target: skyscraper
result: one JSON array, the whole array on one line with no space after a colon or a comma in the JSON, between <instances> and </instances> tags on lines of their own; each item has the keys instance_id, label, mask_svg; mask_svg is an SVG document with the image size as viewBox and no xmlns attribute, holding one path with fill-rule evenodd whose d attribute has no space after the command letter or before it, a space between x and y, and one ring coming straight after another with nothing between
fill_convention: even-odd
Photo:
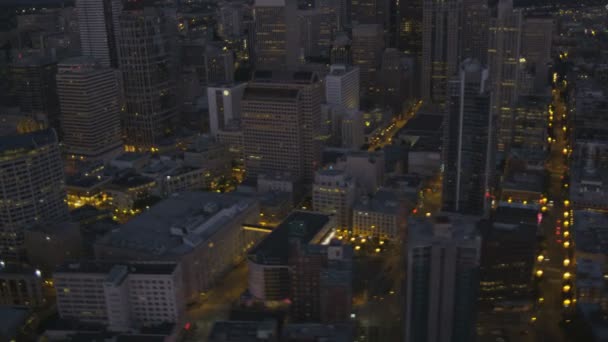
<instances>
[{"instance_id":1,"label":"skyscraper","mask_svg":"<svg viewBox=\"0 0 608 342\"><path fill-rule=\"evenodd\" d=\"M525 60L525 64L527 68L534 75L534 82L533 87L535 92L541 91L547 86L549 78L548 74L551 61L551 53L553 37L555 23L553 19L549 18L526 18L523 22L521 44L521 52L522 56Z\"/></svg>"},{"instance_id":2,"label":"skyscraper","mask_svg":"<svg viewBox=\"0 0 608 342\"><path fill-rule=\"evenodd\" d=\"M423 101L444 106L447 93L447 80L457 72L460 55L460 29L461 3L456 0L423 0L423 14L422 71L421 93Z\"/></svg>"},{"instance_id":3,"label":"skyscraper","mask_svg":"<svg viewBox=\"0 0 608 342\"><path fill-rule=\"evenodd\" d=\"M377 24L361 24L353 26L352 33L352 43L351 48L353 65L358 66L360 71L360 85L364 93L368 92L376 73L380 66L382 53L384 46L383 33L382 26Z\"/></svg>"},{"instance_id":4,"label":"skyscraper","mask_svg":"<svg viewBox=\"0 0 608 342\"><path fill-rule=\"evenodd\" d=\"M272 69L289 67L293 67L297 65L300 54L299 38L299 25L296 25L297 17L297 0L256 0L254 6L255 34L255 64L258 69Z\"/></svg>"},{"instance_id":5,"label":"skyscraper","mask_svg":"<svg viewBox=\"0 0 608 342\"><path fill-rule=\"evenodd\" d=\"M50 129L22 135L0 137L0 152L1 156L0 167L3 171L0 177L0 181L3 191L0 197L0 258L13 260L23 257L24 229L39 224L49 225L64 222L69 220L67 205L64 201L65 197L65 189L63 167L56 133Z\"/></svg>"},{"instance_id":6,"label":"skyscraper","mask_svg":"<svg viewBox=\"0 0 608 342\"><path fill-rule=\"evenodd\" d=\"M126 107L124 118L124 130L127 148L134 150L148 150L155 147L162 139L172 134L174 130L174 122L177 115L177 94L175 81L174 62L172 54L173 31L176 27L173 21L161 8L142 7L140 3L130 3L120 17L120 23L121 33L119 41L120 61L120 70L122 74Z\"/></svg>"},{"instance_id":7,"label":"skyscraper","mask_svg":"<svg viewBox=\"0 0 608 342\"><path fill-rule=\"evenodd\" d=\"M414 84L419 85L422 77L422 70L423 32L422 34L423 20L423 0L399 0L399 27L397 44L397 48L407 56L413 58L414 62L413 74ZM418 85L412 92L413 96L418 97L421 95Z\"/></svg>"},{"instance_id":8,"label":"skyscraper","mask_svg":"<svg viewBox=\"0 0 608 342\"><path fill-rule=\"evenodd\" d=\"M313 179L315 169L320 166L321 155L319 134L320 130L320 105L323 94L323 86L317 74L312 72L294 72L290 71L280 72L257 71L245 92L242 105L242 123L247 173L251 178L263 173L290 173L293 177L309 181Z\"/></svg>"},{"instance_id":9,"label":"skyscraper","mask_svg":"<svg viewBox=\"0 0 608 342\"><path fill-rule=\"evenodd\" d=\"M119 91L116 70L101 65L94 59L87 57L78 57L63 61L58 67L57 82L57 88L61 105L61 122L64 135L63 143L66 153L74 158L101 158L122 147L120 119Z\"/></svg>"},{"instance_id":10,"label":"skyscraper","mask_svg":"<svg viewBox=\"0 0 608 342\"><path fill-rule=\"evenodd\" d=\"M478 62L467 59L463 62L458 76L450 80L447 112L444 123L443 156L444 171L443 180L443 210L451 212L458 212L466 214L482 215L486 206L490 191L491 170L494 166L491 160L494 148L492 133L494 133L492 119L490 112L490 96L488 88L488 72Z\"/></svg>"},{"instance_id":11,"label":"skyscraper","mask_svg":"<svg viewBox=\"0 0 608 342\"><path fill-rule=\"evenodd\" d=\"M232 85L209 87L207 89L207 94L209 117L209 130L211 135L216 137L221 130L230 125L232 121L240 120L241 116L241 103L246 86L246 82L241 84Z\"/></svg>"},{"instance_id":12,"label":"skyscraper","mask_svg":"<svg viewBox=\"0 0 608 342\"><path fill-rule=\"evenodd\" d=\"M429 219L408 219L407 270L405 325L406 342L429 342L470 341L474 340L474 317L476 301L476 289L478 285L479 261L481 240L475 232L477 220L473 217L453 215L449 216L436 216L434 223Z\"/></svg>"},{"instance_id":13,"label":"skyscraper","mask_svg":"<svg viewBox=\"0 0 608 342\"><path fill-rule=\"evenodd\" d=\"M330 72L325 79L325 96L328 104L337 106L347 109L359 110L359 95L360 90L359 83L359 69L346 66L347 65L332 65L330 68Z\"/></svg>"},{"instance_id":14,"label":"skyscraper","mask_svg":"<svg viewBox=\"0 0 608 342\"><path fill-rule=\"evenodd\" d=\"M122 0L76 0L76 6L78 17L78 24L80 31L81 51L83 55L96 58L104 66L118 67L118 61L117 41L119 28L119 18L122 7Z\"/></svg>"},{"instance_id":15,"label":"skyscraper","mask_svg":"<svg viewBox=\"0 0 608 342\"><path fill-rule=\"evenodd\" d=\"M233 82L234 78L234 61L233 52L225 48L221 48L211 44L206 44L204 59L205 67L205 77L207 85L214 85L220 83L229 84Z\"/></svg>"},{"instance_id":16,"label":"skyscraper","mask_svg":"<svg viewBox=\"0 0 608 342\"><path fill-rule=\"evenodd\" d=\"M501 0L498 4L498 16L490 21L488 60L492 85L492 115L497 118L497 147L500 152L508 151L512 141L514 117L513 107L518 95L518 81L520 57L522 14L521 10L514 10L512 0Z\"/></svg>"},{"instance_id":17,"label":"skyscraper","mask_svg":"<svg viewBox=\"0 0 608 342\"><path fill-rule=\"evenodd\" d=\"M388 26L389 6L389 0L352 0L350 5L351 15L351 21L353 25L360 24L377 24L385 28Z\"/></svg>"},{"instance_id":18,"label":"skyscraper","mask_svg":"<svg viewBox=\"0 0 608 342\"><path fill-rule=\"evenodd\" d=\"M488 7L487 0L462 0L463 11L462 28L462 58L471 58L479 61L482 65L486 65L488 51L488 29L490 16L490 12Z\"/></svg>"},{"instance_id":19,"label":"skyscraper","mask_svg":"<svg viewBox=\"0 0 608 342\"><path fill-rule=\"evenodd\" d=\"M57 96L56 83L57 63L49 57L31 56L18 59L9 67L9 71L13 88L13 92L17 99L21 111L36 120L41 122L45 125L59 130L59 116L60 112L59 101Z\"/></svg>"}]
</instances>

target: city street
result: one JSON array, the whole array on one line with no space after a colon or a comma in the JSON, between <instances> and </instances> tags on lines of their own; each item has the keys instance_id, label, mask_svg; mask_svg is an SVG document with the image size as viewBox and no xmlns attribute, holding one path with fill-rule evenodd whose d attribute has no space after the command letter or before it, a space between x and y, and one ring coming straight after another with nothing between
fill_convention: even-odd
<instances>
[{"instance_id":1,"label":"city street","mask_svg":"<svg viewBox=\"0 0 608 342\"><path fill-rule=\"evenodd\" d=\"M405 126L409 119L413 117L418 112L422 105L422 101L419 101L401 115L397 116L383 129L375 136L370 138L369 146L368 151L374 151L382 148L387 145L390 145L395 134L401 130Z\"/></svg>"},{"instance_id":2,"label":"city street","mask_svg":"<svg viewBox=\"0 0 608 342\"><path fill-rule=\"evenodd\" d=\"M206 341L213 325L216 320L224 320L229 318L230 310L233 304L247 288L247 269L246 264L244 261L227 274L213 289L201 296L201 304L190 309L187 313L187 322L190 322L193 328L191 333L185 341Z\"/></svg>"},{"instance_id":3,"label":"city street","mask_svg":"<svg viewBox=\"0 0 608 342\"><path fill-rule=\"evenodd\" d=\"M537 315L535 334L535 341L541 342L546 341L556 342L567 341L563 329L560 324L563 318L562 314L564 310L562 288L564 284L563 276L566 269L563 262L567 257L567 250L562 243L567 240L563 233L569 229L563 225L564 200L567 200L564 189L564 183L562 179L567 170L566 160L563 151L567 144L567 132L563 130L561 122L562 115L567 114L567 108L563 102L559 91L554 91L553 101L554 115L552 131L555 141L551 143L550 155L546 165L550 178L547 194L548 210L541 225L541 229L544 239L543 245L542 260L537 262L536 270L543 270L542 278L540 282L539 307Z\"/></svg>"}]
</instances>

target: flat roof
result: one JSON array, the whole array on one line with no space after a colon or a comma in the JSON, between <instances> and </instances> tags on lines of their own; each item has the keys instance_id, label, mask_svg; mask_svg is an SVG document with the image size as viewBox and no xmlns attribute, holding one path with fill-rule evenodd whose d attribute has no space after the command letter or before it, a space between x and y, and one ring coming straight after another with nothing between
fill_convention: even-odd
<instances>
[{"instance_id":1,"label":"flat roof","mask_svg":"<svg viewBox=\"0 0 608 342\"><path fill-rule=\"evenodd\" d=\"M271 264L286 265L289 252L289 240L296 238L303 244L308 244L326 225L330 220L330 216L318 213L299 211L294 211L277 227L250 252L250 258L257 263L266 264Z\"/></svg>"},{"instance_id":2,"label":"flat roof","mask_svg":"<svg viewBox=\"0 0 608 342\"><path fill-rule=\"evenodd\" d=\"M268 100L270 99L280 101L291 102L297 100L297 98L299 93L299 89L282 89L262 87L251 86L246 88L243 98L243 100Z\"/></svg>"},{"instance_id":3,"label":"flat roof","mask_svg":"<svg viewBox=\"0 0 608 342\"><path fill-rule=\"evenodd\" d=\"M398 215L404 212L403 207L404 203L401 199L395 192L386 190L380 190L370 198L366 196L359 199L353 207L353 211L381 212L382 213L392 215Z\"/></svg>"},{"instance_id":4,"label":"flat roof","mask_svg":"<svg viewBox=\"0 0 608 342\"><path fill-rule=\"evenodd\" d=\"M53 129L47 129L43 130L37 131L31 133L15 135L0 136L0 153L12 153L17 151L15 150L35 150L42 146L57 143L57 135Z\"/></svg>"},{"instance_id":5,"label":"flat roof","mask_svg":"<svg viewBox=\"0 0 608 342\"><path fill-rule=\"evenodd\" d=\"M213 325L211 332L208 339L214 342L218 342L222 341L227 342L248 342L265 341L270 337L276 337L277 331L277 321L267 320L265 321L216 321ZM266 333L267 338L257 338L261 333Z\"/></svg>"},{"instance_id":6,"label":"flat roof","mask_svg":"<svg viewBox=\"0 0 608 342\"><path fill-rule=\"evenodd\" d=\"M57 267L54 273L81 273L104 274L110 274L119 267L125 267L130 274L160 274L165 275L172 274L177 267L176 263L169 262L139 263L136 262L123 264L114 262L89 260L80 260L73 262L66 262Z\"/></svg>"},{"instance_id":7,"label":"flat roof","mask_svg":"<svg viewBox=\"0 0 608 342\"><path fill-rule=\"evenodd\" d=\"M443 123L443 115L427 114L421 114L415 116L408 120L405 126L401 130L399 134L403 132L420 131L427 131L434 132L439 131Z\"/></svg>"},{"instance_id":8,"label":"flat roof","mask_svg":"<svg viewBox=\"0 0 608 342\"><path fill-rule=\"evenodd\" d=\"M408 217L407 221L408 225L408 239L412 242L412 246L419 242L431 241L437 238L434 234L434 227L436 224L441 225L449 224L451 235L451 240L473 240L479 236L477 230L477 225L481 219L480 217L450 213L439 213L432 218L418 217Z\"/></svg>"},{"instance_id":9,"label":"flat roof","mask_svg":"<svg viewBox=\"0 0 608 342\"><path fill-rule=\"evenodd\" d=\"M224 227L233 224L236 217L256 204L258 200L254 198L240 195L234 193L224 194L208 192L184 192L165 199L99 240L95 245L100 246L108 246L114 248L121 248L144 253L152 256L171 255L181 255L189 252Z\"/></svg>"},{"instance_id":10,"label":"flat roof","mask_svg":"<svg viewBox=\"0 0 608 342\"><path fill-rule=\"evenodd\" d=\"M573 233L576 249L590 253L608 253L608 214L593 211L581 210L576 210L574 213L574 218Z\"/></svg>"}]
</instances>

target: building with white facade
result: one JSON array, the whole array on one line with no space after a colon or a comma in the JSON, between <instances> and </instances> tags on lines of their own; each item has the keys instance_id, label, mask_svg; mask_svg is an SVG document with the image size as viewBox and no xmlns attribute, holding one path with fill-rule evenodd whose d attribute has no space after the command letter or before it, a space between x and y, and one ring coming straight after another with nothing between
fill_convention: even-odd
<instances>
[{"instance_id":1,"label":"building with white facade","mask_svg":"<svg viewBox=\"0 0 608 342\"><path fill-rule=\"evenodd\" d=\"M389 191L379 191L373 197L363 196L354 204L352 214L352 231L354 235L371 238L381 239L396 240L405 237L406 223L405 219L407 210L404 202L396 193Z\"/></svg>"},{"instance_id":2,"label":"building with white facade","mask_svg":"<svg viewBox=\"0 0 608 342\"><path fill-rule=\"evenodd\" d=\"M188 300L196 300L200 293L208 290L230 269L243 259L247 250L255 244L260 234L242 229L243 224L257 223L259 219L259 201L255 198L234 194L224 194L205 192L185 192L169 197L97 241L95 245L95 254L98 259L119 262L130 260L153 260L172 261L180 263L184 280L182 294Z\"/></svg>"},{"instance_id":3,"label":"building with white facade","mask_svg":"<svg viewBox=\"0 0 608 342\"><path fill-rule=\"evenodd\" d=\"M347 154L344 168L347 174L352 177L361 188L364 191L369 194L375 193L383 183L384 177L385 161L384 152L380 151L371 152L365 151L352 151Z\"/></svg>"},{"instance_id":4,"label":"building with white facade","mask_svg":"<svg viewBox=\"0 0 608 342\"><path fill-rule=\"evenodd\" d=\"M131 329L166 323L179 323L185 312L185 303L182 291L183 279L180 266L174 263L116 263L86 261L62 264L53 274L54 284L57 294L57 306L60 317L64 319L107 325L111 331L127 331Z\"/></svg>"},{"instance_id":5,"label":"building with white facade","mask_svg":"<svg viewBox=\"0 0 608 342\"><path fill-rule=\"evenodd\" d=\"M357 110L359 109L360 101L359 68L339 64L335 64L330 67L330 72L325 79L325 89L326 101L328 104L341 107L345 109Z\"/></svg>"},{"instance_id":6,"label":"building with white facade","mask_svg":"<svg viewBox=\"0 0 608 342\"><path fill-rule=\"evenodd\" d=\"M315 180L313 184L313 192L312 196L313 202L313 210L319 212L336 216L336 224L339 229L350 229L352 221L352 207L356 198L356 188L354 182L351 178L346 175L344 171L331 169L327 169L316 171Z\"/></svg>"},{"instance_id":7,"label":"building with white facade","mask_svg":"<svg viewBox=\"0 0 608 342\"><path fill-rule=\"evenodd\" d=\"M215 137L232 121L240 119L241 115L241 102L247 83L241 83L243 84L220 86L211 86L207 88L207 94L209 113L209 118L210 134Z\"/></svg>"},{"instance_id":8,"label":"building with white facade","mask_svg":"<svg viewBox=\"0 0 608 342\"><path fill-rule=\"evenodd\" d=\"M76 7L80 34L81 50L83 55L92 57L100 61L103 66L116 68L118 64L117 39L119 34L119 16L123 8L123 1L119 0L76 0Z\"/></svg>"}]
</instances>

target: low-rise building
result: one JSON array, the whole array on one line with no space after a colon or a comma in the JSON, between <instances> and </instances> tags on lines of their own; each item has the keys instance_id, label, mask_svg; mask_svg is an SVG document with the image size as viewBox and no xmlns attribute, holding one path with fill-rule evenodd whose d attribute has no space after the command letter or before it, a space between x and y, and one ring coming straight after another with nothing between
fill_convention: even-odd
<instances>
[{"instance_id":1,"label":"low-rise building","mask_svg":"<svg viewBox=\"0 0 608 342\"><path fill-rule=\"evenodd\" d=\"M248 260L248 280L249 290L254 299L266 302L282 301L290 297L290 271L289 260L290 250L289 245L290 239L297 239L303 244L318 244L323 242L335 227L335 222L331 216L318 213L296 211L291 214L249 253Z\"/></svg>"},{"instance_id":2,"label":"low-rise building","mask_svg":"<svg viewBox=\"0 0 608 342\"><path fill-rule=\"evenodd\" d=\"M352 230L354 235L378 239L384 239L395 240L404 237L406 227L406 223L405 219L407 212L406 204L396 193L382 190L370 197L366 196L360 198L355 204L353 208L353 228Z\"/></svg>"},{"instance_id":3,"label":"low-rise building","mask_svg":"<svg viewBox=\"0 0 608 342\"><path fill-rule=\"evenodd\" d=\"M230 269L243 259L248 249L256 244L260 234L242 229L243 224L257 223L259 219L260 205L257 199L236 194L224 194L205 192L185 192L169 197L97 241L95 245L95 253L98 259L122 262L129 260L152 260L173 261L181 264L184 284L182 294L189 300L196 300L201 292L207 291Z\"/></svg>"},{"instance_id":4,"label":"low-rise building","mask_svg":"<svg viewBox=\"0 0 608 342\"><path fill-rule=\"evenodd\" d=\"M571 163L570 196L574 208L579 209L589 209L604 210L608 209L608 144L602 143L589 143L578 143L574 150Z\"/></svg>"},{"instance_id":5,"label":"low-rise building","mask_svg":"<svg viewBox=\"0 0 608 342\"><path fill-rule=\"evenodd\" d=\"M87 261L69 262L60 266L53 274L54 284L57 294L57 306L60 317L64 319L105 325L112 331L129 331L130 329L166 323L179 323L183 317L185 310L185 304L182 292L183 288L183 279L180 266L174 263L122 263Z\"/></svg>"},{"instance_id":6,"label":"low-rise building","mask_svg":"<svg viewBox=\"0 0 608 342\"><path fill-rule=\"evenodd\" d=\"M264 321L217 321L214 323L207 341L212 342L274 342L279 341L278 332L278 326L276 321L268 320Z\"/></svg>"},{"instance_id":7,"label":"low-rise building","mask_svg":"<svg viewBox=\"0 0 608 342\"><path fill-rule=\"evenodd\" d=\"M313 210L327 214L336 216L336 224L339 229L350 229L352 225L352 207L356 198L356 188L354 182L351 177L347 176L343 170L329 169L316 171L312 194L313 206Z\"/></svg>"}]
</instances>

